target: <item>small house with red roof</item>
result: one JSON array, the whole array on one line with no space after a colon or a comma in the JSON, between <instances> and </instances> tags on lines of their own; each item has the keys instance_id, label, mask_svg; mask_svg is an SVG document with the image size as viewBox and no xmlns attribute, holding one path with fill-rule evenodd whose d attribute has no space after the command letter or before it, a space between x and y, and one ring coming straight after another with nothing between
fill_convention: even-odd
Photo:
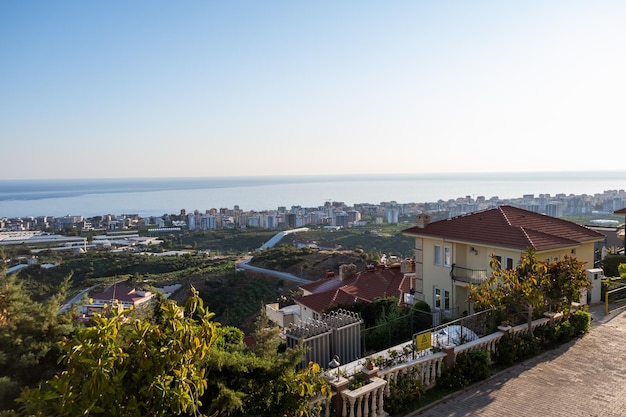
<instances>
[{"instance_id":1,"label":"small house with red roof","mask_svg":"<svg viewBox=\"0 0 626 417\"><path fill-rule=\"evenodd\" d=\"M411 289L409 276L413 273L415 265L414 261L408 259L399 263L390 265L368 266L365 270L357 272L355 264L343 265L339 268L339 275L330 274L326 278L299 286L304 295L295 299L300 311L300 320L319 319L322 313L326 312L329 308L340 305L347 305L359 302L373 302L376 298L389 297L396 297L400 300L404 300L404 295L409 293Z\"/></svg>"},{"instance_id":2,"label":"small house with red roof","mask_svg":"<svg viewBox=\"0 0 626 417\"><path fill-rule=\"evenodd\" d=\"M88 314L101 313L109 307L115 305L120 306L122 309L137 308L142 306L155 296L152 292L138 289L121 284L114 284L103 291L91 296L89 302L86 306Z\"/></svg>"},{"instance_id":3,"label":"small house with red roof","mask_svg":"<svg viewBox=\"0 0 626 417\"><path fill-rule=\"evenodd\" d=\"M415 237L415 254L416 268L410 285L414 290L415 299L427 302L432 309L453 317L473 311L468 302L469 283L479 284L491 275L490 261L492 256L499 260L503 268L514 268L529 249L534 251L537 259L556 261L567 255L584 262L591 269L594 264L594 244L605 239L604 235L587 227L568 221L506 205L434 222L430 222L430 215L423 213L417 216L417 226L404 230L403 235Z\"/></svg>"}]
</instances>

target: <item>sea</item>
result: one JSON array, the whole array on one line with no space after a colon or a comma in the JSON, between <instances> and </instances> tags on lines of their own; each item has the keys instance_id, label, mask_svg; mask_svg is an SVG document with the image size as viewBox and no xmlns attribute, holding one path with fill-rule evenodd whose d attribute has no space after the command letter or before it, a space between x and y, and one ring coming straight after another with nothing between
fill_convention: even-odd
<instances>
[{"instance_id":1,"label":"sea","mask_svg":"<svg viewBox=\"0 0 626 417\"><path fill-rule=\"evenodd\" d=\"M306 176L263 176L170 178L0 180L0 217L53 216L78 215L86 217L108 214L138 214L143 217L177 213L184 209L188 211L238 207L246 211L252 210L259 211L276 209L281 206L317 207L329 202L342 202L348 205L363 203L379 204L383 202L412 203L423 203L469 196L475 197L510 199L519 198L526 194L561 194L592 195L626 188L626 171L596 171L590 172L480 173L412 174L332 175Z\"/></svg>"}]
</instances>

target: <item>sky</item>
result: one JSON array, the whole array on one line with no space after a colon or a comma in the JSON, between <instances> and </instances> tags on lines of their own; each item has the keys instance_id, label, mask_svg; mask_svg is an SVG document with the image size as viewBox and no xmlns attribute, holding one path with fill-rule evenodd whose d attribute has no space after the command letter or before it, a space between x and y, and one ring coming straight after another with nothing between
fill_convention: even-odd
<instances>
[{"instance_id":1,"label":"sky","mask_svg":"<svg viewBox=\"0 0 626 417\"><path fill-rule=\"evenodd\" d=\"M68 1L4 0L0 8L0 179L167 177L409 173L621 170L626 117L626 4L623 0L591 1L400 1L206 1Z\"/></svg>"}]
</instances>

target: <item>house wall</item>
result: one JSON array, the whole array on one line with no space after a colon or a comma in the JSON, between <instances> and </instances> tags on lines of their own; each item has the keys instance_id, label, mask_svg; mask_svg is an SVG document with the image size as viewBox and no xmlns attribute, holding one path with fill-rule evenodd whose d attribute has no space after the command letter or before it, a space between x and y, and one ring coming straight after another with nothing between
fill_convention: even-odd
<instances>
[{"instance_id":1,"label":"house wall","mask_svg":"<svg viewBox=\"0 0 626 417\"><path fill-rule=\"evenodd\" d=\"M452 281L450 275L452 265L473 270L486 270L488 278L491 272L490 262L492 254L501 258L502 267L506 267L508 263L515 267L526 252L509 248L485 246L463 242L453 242L443 239L437 239L425 237L416 237L416 279L422 278L422 291L417 293L415 297L428 303L433 310L437 310L436 293L440 298L440 309L446 310L444 303L447 294L448 299L449 311L456 315L466 312L472 314L471 307L467 302L468 291L466 282ZM586 263L584 268L591 268L594 264L594 242L560 248L553 250L536 252L535 256L539 260L547 260L554 261L563 259L566 254ZM435 263L437 245L439 249L439 264ZM446 248L449 248L449 258L446 263ZM475 252L470 249L475 248Z\"/></svg>"},{"instance_id":2,"label":"house wall","mask_svg":"<svg viewBox=\"0 0 626 417\"><path fill-rule=\"evenodd\" d=\"M319 312L314 311L314 310L299 303L298 304L300 307L300 319L301 321L305 321L313 319L319 319L320 316Z\"/></svg>"}]
</instances>

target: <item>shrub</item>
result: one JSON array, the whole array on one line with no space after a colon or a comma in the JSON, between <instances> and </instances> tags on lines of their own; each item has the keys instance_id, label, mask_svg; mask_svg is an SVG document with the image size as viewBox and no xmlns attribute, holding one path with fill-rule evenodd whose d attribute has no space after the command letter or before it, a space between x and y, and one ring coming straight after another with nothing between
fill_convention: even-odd
<instances>
[{"instance_id":1,"label":"shrub","mask_svg":"<svg viewBox=\"0 0 626 417\"><path fill-rule=\"evenodd\" d=\"M574 329L571 324L570 320L565 320L560 323L556 325L556 329L557 337L558 341L562 343L569 341L574 335Z\"/></svg>"},{"instance_id":2,"label":"shrub","mask_svg":"<svg viewBox=\"0 0 626 417\"><path fill-rule=\"evenodd\" d=\"M591 315L588 311L582 310L578 310L569 316L569 321L572 325L573 331L573 335L576 336L585 333L589 330L591 321Z\"/></svg>"},{"instance_id":3,"label":"shrub","mask_svg":"<svg viewBox=\"0 0 626 417\"><path fill-rule=\"evenodd\" d=\"M601 265L604 271L604 275L608 277L615 277L620 275L618 269L620 264L626 262L626 255L608 255L602 260Z\"/></svg>"},{"instance_id":4,"label":"shrub","mask_svg":"<svg viewBox=\"0 0 626 417\"><path fill-rule=\"evenodd\" d=\"M558 337L557 339L556 327L552 325L548 325L539 327L534 330L534 335L539 338L541 346L544 348L552 348L556 346Z\"/></svg>"},{"instance_id":5,"label":"shrub","mask_svg":"<svg viewBox=\"0 0 626 417\"><path fill-rule=\"evenodd\" d=\"M516 337L507 335L501 339L498 345L496 353L496 358L497 362L504 365L508 365L525 360L538 354L541 350L541 340L538 336L523 335Z\"/></svg>"},{"instance_id":6,"label":"shrub","mask_svg":"<svg viewBox=\"0 0 626 417\"><path fill-rule=\"evenodd\" d=\"M395 414L412 410L419 402L425 390L424 384L422 382L419 378L419 373L415 368L413 372L399 375L395 380L390 381L390 394L386 399L385 406L391 414Z\"/></svg>"},{"instance_id":7,"label":"shrub","mask_svg":"<svg viewBox=\"0 0 626 417\"><path fill-rule=\"evenodd\" d=\"M491 373L489 352L482 350L477 350L466 353L462 353L457 356L454 368L445 368L442 373L441 377L437 379L437 386L444 389L453 390L457 390L476 382L486 379Z\"/></svg>"},{"instance_id":8,"label":"shrub","mask_svg":"<svg viewBox=\"0 0 626 417\"><path fill-rule=\"evenodd\" d=\"M355 390L364 386L368 381L368 377L364 372L360 371L349 378L348 389L353 390Z\"/></svg>"}]
</instances>

